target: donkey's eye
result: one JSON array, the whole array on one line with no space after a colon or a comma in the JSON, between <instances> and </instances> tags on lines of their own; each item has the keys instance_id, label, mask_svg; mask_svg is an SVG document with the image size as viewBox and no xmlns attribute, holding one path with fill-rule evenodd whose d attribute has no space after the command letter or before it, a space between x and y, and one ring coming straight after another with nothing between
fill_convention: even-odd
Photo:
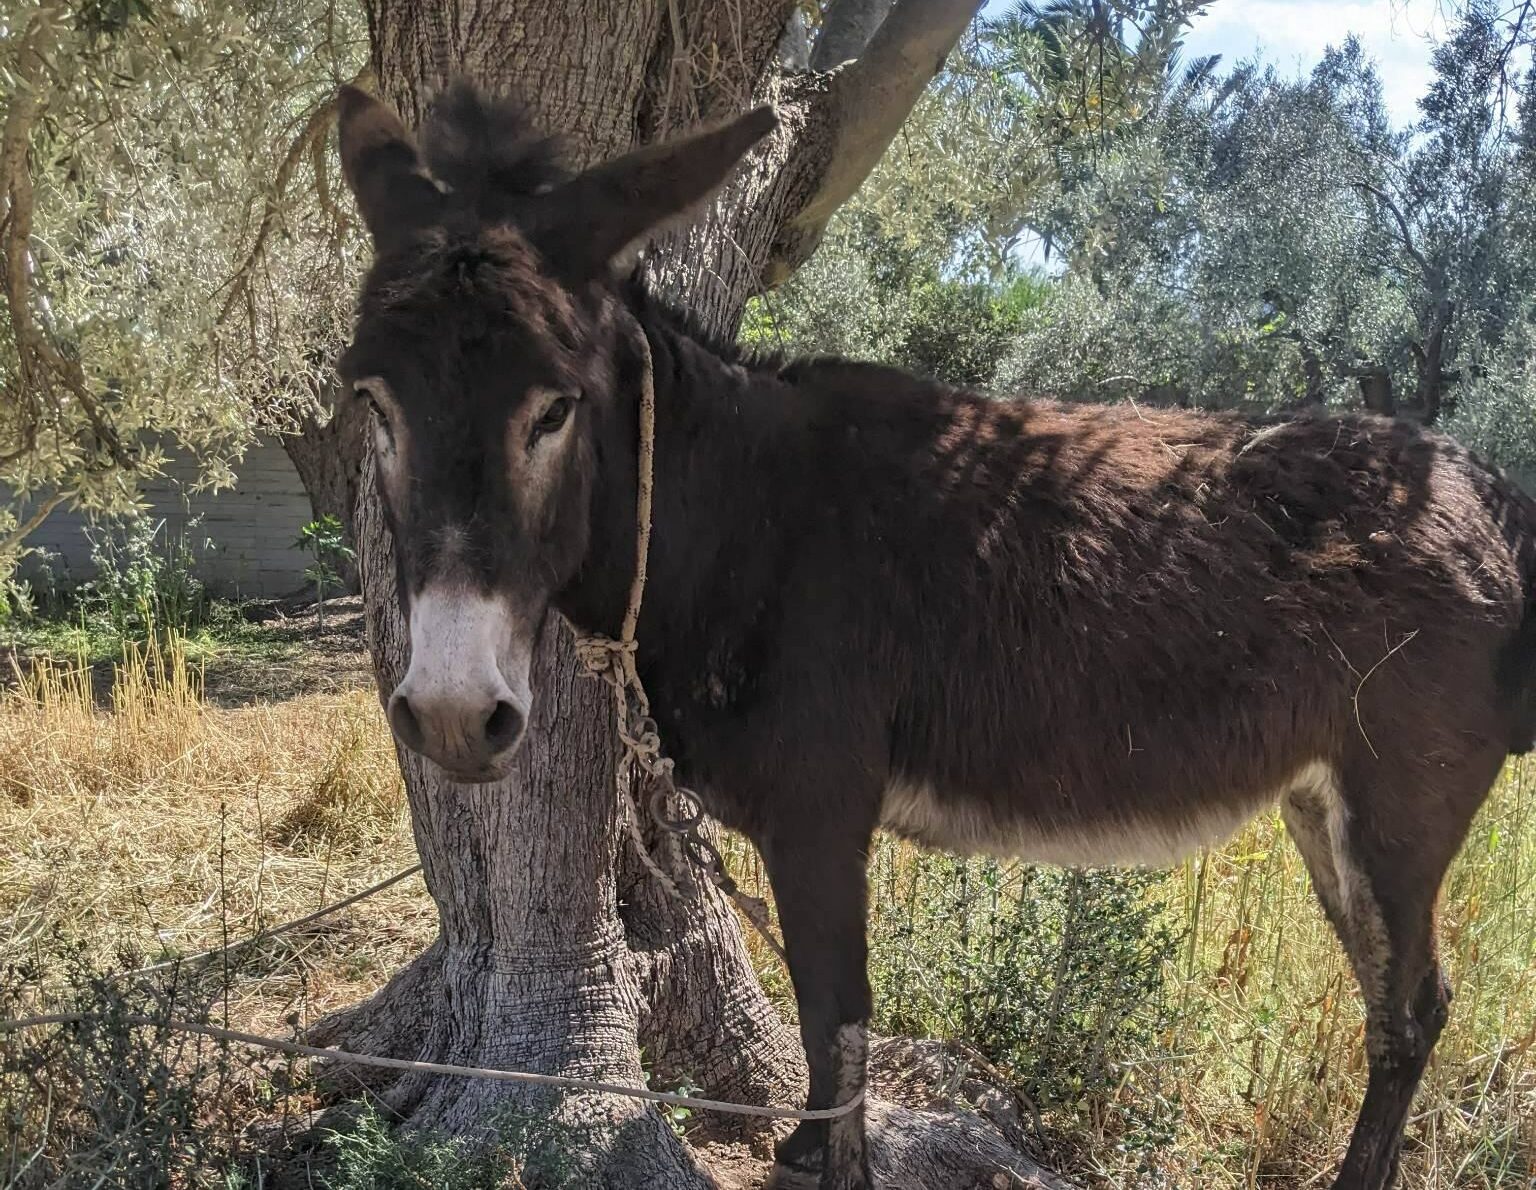
<instances>
[{"instance_id":1,"label":"donkey's eye","mask_svg":"<svg viewBox=\"0 0 1536 1190\"><path fill-rule=\"evenodd\" d=\"M537 434L548 434L559 430L567 421L575 404L570 397L558 397L548 405L537 421L535 428Z\"/></svg>"}]
</instances>

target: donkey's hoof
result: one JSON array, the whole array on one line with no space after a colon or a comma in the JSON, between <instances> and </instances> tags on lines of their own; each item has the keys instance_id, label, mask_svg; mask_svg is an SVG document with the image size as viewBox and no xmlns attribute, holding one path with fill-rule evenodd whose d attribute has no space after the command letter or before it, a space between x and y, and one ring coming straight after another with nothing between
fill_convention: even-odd
<instances>
[{"instance_id":1,"label":"donkey's hoof","mask_svg":"<svg viewBox=\"0 0 1536 1190\"><path fill-rule=\"evenodd\" d=\"M871 1190L872 1184L864 1173L857 1168L839 1173L825 1174L818 1160L814 1165L808 1164L776 1162L770 1177L764 1186L764 1190Z\"/></svg>"},{"instance_id":2,"label":"donkey's hoof","mask_svg":"<svg viewBox=\"0 0 1536 1190\"><path fill-rule=\"evenodd\" d=\"M809 1161L792 1163L776 1162L770 1176L764 1185L764 1190L819 1190L821 1183L821 1161L816 1159L813 1163Z\"/></svg>"}]
</instances>

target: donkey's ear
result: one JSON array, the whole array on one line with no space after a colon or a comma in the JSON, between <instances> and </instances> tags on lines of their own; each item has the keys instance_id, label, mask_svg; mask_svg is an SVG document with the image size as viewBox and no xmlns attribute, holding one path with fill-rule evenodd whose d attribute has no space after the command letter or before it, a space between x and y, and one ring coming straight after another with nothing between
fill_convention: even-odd
<instances>
[{"instance_id":1,"label":"donkey's ear","mask_svg":"<svg viewBox=\"0 0 1536 1190\"><path fill-rule=\"evenodd\" d=\"M426 172L414 142L397 115L384 103L357 88L344 85L338 94L338 120L340 153L344 176L358 203L359 209L378 250L384 251L439 219L443 203L442 193Z\"/></svg>"},{"instance_id":2,"label":"donkey's ear","mask_svg":"<svg viewBox=\"0 0 1536 1190\"><path fill-rule=\"evenodd\" d=\"M689 137L642 148L584 172L541 197L531 235L556 269L583 278L598 276L632 246L661 225L687 213L723 183L750 148L775 128L779 120L771 107L758 108L722 126Z\"/></svg>"}]
</instances>

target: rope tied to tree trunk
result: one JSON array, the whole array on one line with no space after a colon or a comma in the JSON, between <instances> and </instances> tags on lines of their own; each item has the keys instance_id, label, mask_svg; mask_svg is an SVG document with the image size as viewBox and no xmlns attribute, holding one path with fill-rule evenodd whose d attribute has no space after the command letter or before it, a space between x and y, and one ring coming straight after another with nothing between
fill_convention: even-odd
<instances>
[{"instance_id":1,"label":"rope tied to tree trunk","mask_svg":"<svg viewBox=\"0 0 1536 1190\"><path fill-rule=\"evenodd\" d=\"M381 1068L557 1087L578 1092L609 1094L680 1107L740 1115L789 1120L834 1120L859 1108L866 1096L863 1087L845 1103L826 1109L798 1109L758 1106L704 1098L575 1077L368 1055L330 1047L321 1047L195 1022L136 1014L68 1012L0 1020L0 1035L40 1027L100 1021L183 1032L287 1054Z\"/></svg>"},{"instance_id":2,"label":"rope tied to tree trunk","mask_svg":"<svg viewBox=\"0 0 1536 1190\"><path fill-rule=\"evenodd\" d=\"M652 523L656 407L653 358L643 327L637 327L635 340L642 365L637 463L636 558L627 604L618 640L601 634L583 634L576 639L577 656L587 676L604 681L613 691L616 726L630 766L629 795L623 799L625 821L634 847L646 869L676 898L689 901L673 874L667 871L645 842L641 824L642 786L651 787L646 803L651 819L678 844L686 858L738 907L764 941L787 967L786 953L773 933L767 902L742 891L727 870L719 851L703 832L704 807L696 792L675 782L673 761L664 755L649 699L638 673L636 632L645 590Z\"/></svg>"}]
</instances>

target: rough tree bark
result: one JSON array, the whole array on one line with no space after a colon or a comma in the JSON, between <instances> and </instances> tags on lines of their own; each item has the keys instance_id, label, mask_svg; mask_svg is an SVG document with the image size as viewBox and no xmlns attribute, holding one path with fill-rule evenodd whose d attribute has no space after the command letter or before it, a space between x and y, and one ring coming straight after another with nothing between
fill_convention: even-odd
<instances>
[{"instance_id":1,"label":"rough tree bark","mask_svg":"<svg viewBox=\"0 0 1536 1190\"><path fill-rule=\"evenodd\" d=\"M690 904L674 900L643 871L624 840L614 775L616 745L605 688L579 680L567 630L552 624L534 661L535 716L515 774L495 786L456 786L413 756L401 754L415 836L443 928L437 942L368 1001L315 1027L322 1042L463 1063L537 1069L637 1083L642 1049L657 1086L688 1079L714 1097L797 1104L804 1090L800 1039L781 1021L755 981L733 912L712 890ZM830 215L871 169L978 6L978 0L903 0L838 71L781 75L774 64L793 1L633 0L489 0L470 11L452 0L367 0L375 69L382 95L415 124L441 85L458 74L523 96L540 124L564 135L574 164L586 163L767 99L778 106L783 126L698 222L652 247L646 262L653 279L719 334L731 335L751 294L797 267L812 251ZM565 1101L570 1118L603 1134L586 1148L594 1180L612 1186L682 1187L706 1184L686 1149L637 1101L579 1096ZM391 544L365 479L353 524L380 689L391 690L406 664L408 643L396 604ZM374 1081L386 1101L408 1124L465 1131L492 1120L499 1105L527 1100L515 1086L407 1077ZM346 457L352 476L362 469L360 438L315 426L303 456ZM916 1114L890 1107L906 1136L874 1149L877 1168L914 1161ZM1008 1153L1006 1143L987 1151L963 1128L950 1130L966 1152ZM937 1163L953 1186L956 1159Z\"/></svg>"},{"instance_id":2,"label":"rough tree bark","mask_svg":"<svg viewBox=\"0 0 1536 1190\"><path fill-rule=\"evenodd\" d=\"M337 449L339 442L357 442L359 435L355 407L349 402L334 401L331 422L323 424L312 414L306 414L298 432L282 434L280 441L304 488L316 521L332 515L351 532L354 512L357 503L360 462L353 451ZM359 584L358 568L354 559L345 561L339 567L342 583L349 592L357 592Z\"/></svg>"},{"instance_id":3,"label":"rough tree bark","mask_svg":"<svg viewBox=\"0 0 1536 1190\"><path fill-rule=\"evenodd\" d=\"M282 434L281 442L302 483L316 519L331 515L346 524L351 520L358 496L358 459L348 459L348 453L335 449L337 440L355 438L357 427L351 419L352 410L348 402L336 402L333 417L336 425L323 425L307 414L299 432Z\"/></svg>"},{"instance_id":4,"label":"rough tree bark","mask_svg":"<svg viewBox=\"0 0 1536 1190\"><path fill-rule=\"evenodd\" d=\"M1422 343L1412 344L1412 352L1415 362L1416 384L1412 408L1414 415L1426 425L1435 425L1440 417L1445 391L1460 375L1444 367L1447 345L1446 341L1455 317L1456 305L1451 299L1443 297L1434 302L1422 321L1424 328Z\"/></svg>"}]
</instances>

